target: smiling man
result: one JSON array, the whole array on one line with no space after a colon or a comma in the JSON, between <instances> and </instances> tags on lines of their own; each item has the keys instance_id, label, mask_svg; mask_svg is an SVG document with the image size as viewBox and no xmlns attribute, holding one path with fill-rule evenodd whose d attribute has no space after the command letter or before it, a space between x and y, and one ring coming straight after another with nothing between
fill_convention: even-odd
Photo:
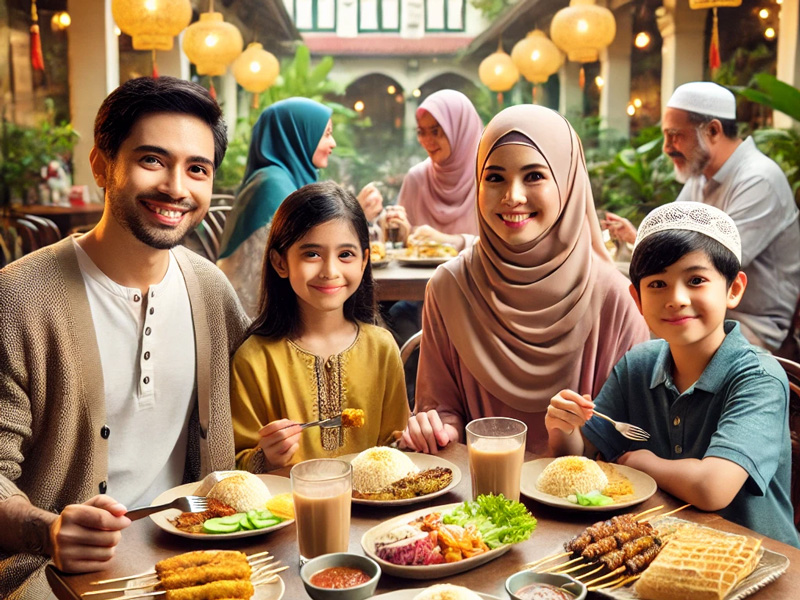
<instances>
[{"instance_id":1,"label":"smiling man","mask_svg":"<svg viewBox=\"0 0 800 600\"><path fill-rule=\"evenodd\" d=\"M738 308L729 311L729 318L739 320L743 332L750 342L774 350L780 346L788 332L800 289L800 229L794 195L782 170L775 162L758 150L752 138L739 139L737 133L735 97L728 89L710 82L691 82L677 88L668 102L662 118L663 149L673 162L676 179L685 184L676 201L701 202L723 210L734 220L742 239L742 269L749 279L747 290ZM637 230L625 219L609 214L603 225L615 236L632 244Z\"/></svg>"},{"instance_id":2,"label":"smiling man","mask_svg":"<svg viewBox=\"0 0 800 600\"><path fill-rule=\"evenodd\" d=\"M214 174L226 151L226 136L220 108L200 85L164 76L128 81L106 98L95 120L95 144L89 156L95 181L105 192L106 209L99 224L84 236L74 236L29 255L0 271L0 573L0 598L46 598L43 568L49 557L57 567L70 573L104 569L129 522L125 508L148 503L159 493L217 470L231 468L234 458L229 399L229 359L244 334L247 321L228 281L214 265L178 245L201 222L209 207Z\"/></svg>"}]
</instances>

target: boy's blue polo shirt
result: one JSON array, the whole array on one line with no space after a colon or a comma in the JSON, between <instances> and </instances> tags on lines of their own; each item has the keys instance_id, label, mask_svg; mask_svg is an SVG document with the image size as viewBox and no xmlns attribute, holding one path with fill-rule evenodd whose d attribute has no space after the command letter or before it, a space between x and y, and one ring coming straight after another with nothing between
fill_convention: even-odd
<instances>
[{"instance_id":1,"label":"boy's blue polo shirt","mask_svg":"<svg viewBox=\"0 0 800 600\"><path fill-rule=\"evenodd\" d=\"M597 409L615 419L640 426L651 434L649 442L637 442L625 439L606 421L592 418L582 429L583 435L609 460L614 460L629 450L648 449L661 458L672 459L718 457L732 461L747 471L749 478L729 506L718 512L724 517L774 539L800 548L800 538L794 524L790 493L791 469L791 446L788 419L788 383L784 370L772 356L747 342L740 331L738 321L725 321L726 337L697 382L681 395L675 387L671 373L673 364L668 344L663 340L653 340L634 347L618 362L595 401Z\"/></svg>"}]
</instances>

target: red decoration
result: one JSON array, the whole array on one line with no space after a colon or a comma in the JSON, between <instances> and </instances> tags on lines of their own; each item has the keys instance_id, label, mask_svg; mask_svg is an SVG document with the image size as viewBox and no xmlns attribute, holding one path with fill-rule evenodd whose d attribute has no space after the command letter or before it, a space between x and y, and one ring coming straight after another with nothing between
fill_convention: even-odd
<instances>
[{"instance_id":1,"label":"red decoration","mask_svg":"<svg viewBox=\"0 0 800 600\"><path fill-rule=\"evenodd\" d=\"M154 48L152 51L152 77L157 79L159 75L156 58L156 52Z\"/></svg>"},{"instance_id":2,"label":"red decoration","mask_svg":"<svg viewBox=\"0 0 800 600\"><path fill-rule=\"evenodd\" d=\"M38 23L38 14L36 4L36 0L32 0L31 10L32 24L30 28L30 41L31 63L34 70L44 71L44 64L41 43L40 31Z\"/></svg>"},{"instance_id":3,"label":"red decoration","mask_svg":"<svg viewBox=\"0 0 800 600\"><path fill-rule=\"evenodd\" d=\"M718 21L717 8L713 7L713 19L712 32L709 50L709 68L713 71L719 68L721 64L721 61L719 51L719 40Z\"/></svg>"},{"instance_id":4,"label":"red decoration","mask_svg":"<svg viewBox=\"0 0 800 600\"><path fill-rule=\"evenodd\" d=\"M215 101L217 99L217 95L213 82L210 82L209 91L209 92L211 96Z\"/></svg>"}]
</instances>

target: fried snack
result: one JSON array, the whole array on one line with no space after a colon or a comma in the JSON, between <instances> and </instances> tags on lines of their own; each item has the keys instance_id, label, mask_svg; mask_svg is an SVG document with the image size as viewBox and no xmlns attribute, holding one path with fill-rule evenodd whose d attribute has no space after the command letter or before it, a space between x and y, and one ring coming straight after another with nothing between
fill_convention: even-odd
<instances>
[{"instance_id":1,"label":"fried snack","mask_svg":"<svg viewBox=\"0 0 800 600\"><path fill-rule=\"evenodd\" d=\"M166 600L217 600L233 598L251 598L254 593L254 589L252 583L248 580L224 580L207 583L202 585L170 590L166 590Z\"/></svg>"},{"instance_id":2,"label":"fried snack","mask_svg":"<svg viewBox=\"0 0 800 600\"><path fill-rule=\"evenodd\" d=\"M221 580L249 580L251 576L251 568L246 559L244 560L224 561L220 563L209 564L201 566L190 567L166 573L160 578L160 587L165 590L169 590L190 587Z\"/></svg>"},{"instance_id":3,"label":"fried snack","mask_svg":"<svg viewBox=\"0 0 800 600\"><path fill-rule=\"evenodd\" d=\"M195 513L182 513L170 521L179 530L191 533L202 533L205 521L212 518L234 515L236 510L224 503L214 498L207 498L208 506L206 511Z\"/></svg>"},{"instance_id":4,"label":"fried snack","mask_svg":"<svg viewBox=\"0 0 800 600\"><path fill-rule=\"evenodd\" d=\"M743 579L753 571L763 554L759 540L746 536L728 534L704 527L690 525L683 527L670 538L664 549L636 582L635 589L639 597L651 600L675 600L686 598L697 600L721 600Z\"/></svg>"},{"instance_id":5,"label":"fried snack","mask_svg":"<svg viewBox=\"0 0 800 600\"><path fill-rule=\"evenodd\" d=\"M639 524L634 519L632 514L627 513L625 514L616 516L609 520L597 522L564 544L565 550L577 554L581 554L590 543L596 542L605 537L609 537L620 531L634 527Z\"/></svg>"},{"instance_id":6,"label":"fried snack","mask_svg":"<svg viewBox=\"0 0 800 600\"><path fill-rule=\"evenodd\" d=\"M386 258L386 251L385 244L378 241L374 241L370 243L370 256L372 261L375 262L382 260Z\"/></svg>"},{"instance_id":7,"label":"fried snack","mask_svg":"<svg viewBox=\"0 0 800 600\"><path fill-rule=\"evenodd\" d=\"M286 519L294 519L294 511L293 498L291 493L286 493L275 495L266 502L266 508L274 515Z\"/></svg>"},{"instance_id":8,"label":"fried snack","mask_svg":"<svg viewBox=\"0 0 800 600\"><path fill-rule=\"evenodd\" d=\"M342 411L342 426L346 428L359 428L363 426L365 422L365 417L363 409L353 409L347 408Z\"/></svg>"},{"instance_id":9,"label":"fried snack","mask_svg":"<svg viewBox=\"0 0 800 600\"><path fill-rule=\"evenodd\" d=\"M451 483L453 478L452 470L448 468L435 467L403 478L376 492L363 493L353 489L353 498L386 501L412 498L429 494L439 491Z\"/></svg>"},{"instance_id":10,"label":"fried snack","mask_svg":"<svg viewBox=\"0 0 800 600\"><path fill-rule=\"evenodd\" d=\"M407 256L419 258L432 258L453 257L458 254L457 250L452 246L431 240L422 242L409 246L406 250Z\"/></svg>"},{"instance_id":11,"label":"fried snack","mask_svg":"<svg viewBox=\"0 0 800 600\"><path fill-rule=\"evenodd\" d=\"M156 563L155 570L159 577L163 577L167 573L181 569L219 563L226 561L243 561L247 562L247 558L245 554L238 551L215 550L213 551L195 551L186 553L165 559Z\"/></svg>"}]
</instances>

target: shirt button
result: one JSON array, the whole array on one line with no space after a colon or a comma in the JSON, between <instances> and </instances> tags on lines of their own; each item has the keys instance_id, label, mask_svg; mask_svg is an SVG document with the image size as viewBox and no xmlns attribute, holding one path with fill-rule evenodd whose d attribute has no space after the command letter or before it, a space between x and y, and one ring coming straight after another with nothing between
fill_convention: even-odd
<instances>
[{"instance_id":1,"label":"shirt button","mask_svg":"<svg viewBox=\"0 0 800 600\"><path fill-rule=\"evenodd\" d=\"M152 306L149 310L149 314L154 314L154 309Z\"/></svg>"},{"instance_id":2,"label":"shirt button","mask_svg":"<svg viewBox=\"0 0 800 600\"><path fill-rule=\"evenodd\" d=\"M677 427L681 422L681 421L680 417L676 416L673 421L673 425Z\"/></svg>"},{"instance_id":3,"label":"shirt button","mask_svg":"<svg viewBox=\"0 0 800 600\"><path fill-rule=\"evenodd\" d=\"M149 336L151 332L151 328L150 327L146 327L148 328L145 328L145 332L144 333Z\"/></svg>"},{"instance_id":4,"label":"shirt button","mask_svg":"<svg viewBox=\"0 0 800 600\"><path fill-rule=\"evenodd\" d=\"M150 293L151 298L155 296L155 295L154 291L151 291L151 295Z\"/></svg>"},{"instance_id":5,"label":"shirt button","mask_svg":"<svg viewBox=\"0 0 800 600\"><path fill-rule=\"evenodd\" d=\"M105 494L107 490L107 482L105 481L101 481L98 487L100 495L101 494Z\"/></svg>"},{"instance_id":6,"label":"shirt button","mask_svg":"<svg viewBox=\"0 0 800 600\"><path fill-rule=\"evenodd\" d=\"M141 298L140 297L138 294L136 296L135 294L133 298L134 302L139 302Z\"/></svg>"},{"instance_id":7,"label":"shirt button","mask_svg":"<svg viewBox=\"0 0 800 600\"><path fill-rule=\"evenodd\" d=\"M681 445L675 445L674 450L676 454L682 454L682 452L683 450Z\"/></svg>"},{"instance_id":8,"label":"shirt button","mask_svg":"<svg viewBox=\"0 0 800 600\"><path fill-rule=\"evenodd\" d=\"M110 435L110 430L108 426L104 425L100 430L100 434L103 439L108 439Z\"/></svg>"},{"instance_id":9,"label":"shirt button","mask_svg":"<svg viewBox=\"0 0 800 600\"><path fill-rule=\"evenodd\" d=\"M150 380L149 376L145 376L143 379L143 383L146 384L148 384Z\"/></svg>"},{"instance_id":10,"label":"shirt button","mask_svg":"<svg viewBox=\"0 0 800 600\"><path fill-rule=\"evenodd\" d=\"M144 359L147 360L150 358L150 352L148 351L147 350L144 354Z\"/></svg>"}]
</instances>

